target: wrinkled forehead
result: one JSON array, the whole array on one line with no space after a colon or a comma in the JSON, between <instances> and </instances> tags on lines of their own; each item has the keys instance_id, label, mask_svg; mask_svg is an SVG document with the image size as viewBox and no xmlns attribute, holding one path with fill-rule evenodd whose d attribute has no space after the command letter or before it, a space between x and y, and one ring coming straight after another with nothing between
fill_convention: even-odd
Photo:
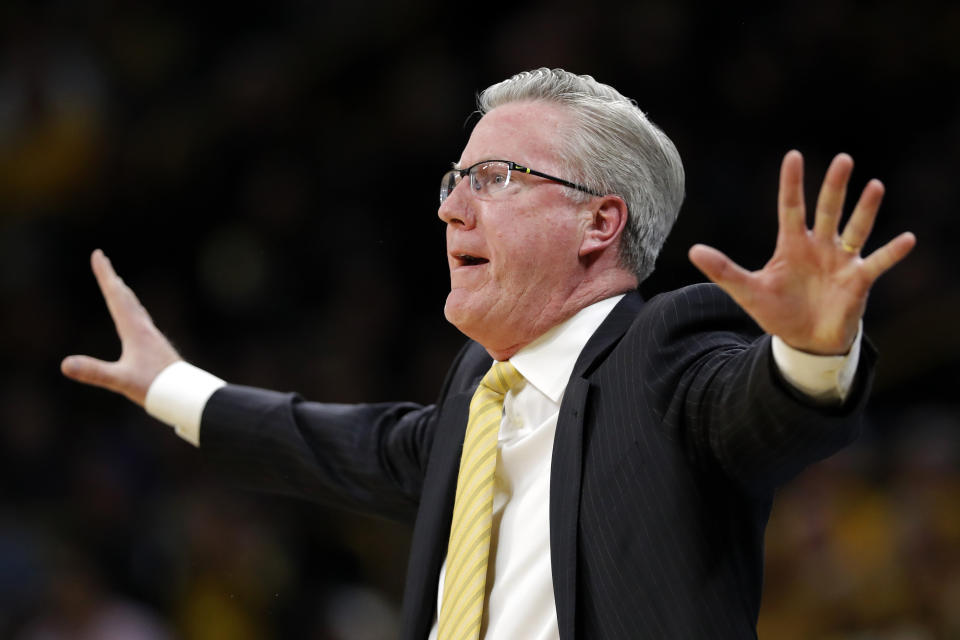
<instances>
[{"instance_id":1,"label":"wrinkled forehead","mask_svg":"<svg viewBox=\"0 0 960 640\"><path fill-rule=\"evenodd\" d=\"M458 168L467 167L484 160L509 160L544 171L560 169L560 151L563 138L569 130L571 117L562 106L544 102L526 101L506 104L495 108L482 117L475 127L460 157Z\"/></svg>"}]
</instances>

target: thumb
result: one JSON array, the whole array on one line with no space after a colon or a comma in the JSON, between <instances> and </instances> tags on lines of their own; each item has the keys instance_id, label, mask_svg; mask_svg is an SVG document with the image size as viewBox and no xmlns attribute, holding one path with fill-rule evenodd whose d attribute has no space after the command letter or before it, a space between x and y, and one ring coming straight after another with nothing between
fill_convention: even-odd
<instances>
[{"instance_id":1,"label":"thumb","mask_svg":"<svg viewBox=\"0 0 960 640\"><path fill-rule=\"evenodd\" d=\"M83 383L108 389L112 391L120 391L116 371L117 363L105 361L83 355L72 355L65 358L61 364L61 371L67 377L76 381Z\"/></svg>"},{"instance_id":2,"label":"thumb","mask_svg":"<svg viewBox=\"0 0 960 640\"><path fill-rule=\"evenodd\" d=\"M691 262L712 281L718 285L736 299L743 293L751 274L718 250L702 244L697 244L690 248L688 255Z\"/></svg>"}]
</instances>

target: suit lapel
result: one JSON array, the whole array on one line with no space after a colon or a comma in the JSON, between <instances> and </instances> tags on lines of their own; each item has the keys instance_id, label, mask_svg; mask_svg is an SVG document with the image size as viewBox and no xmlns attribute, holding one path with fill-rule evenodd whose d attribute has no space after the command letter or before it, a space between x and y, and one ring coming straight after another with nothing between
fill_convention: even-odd
<instances>
[{"instance_id":1,"label":"suit lapel","mask_svg":"<svg viewBox=\"0 0 960 640\"><path fill-rule=\"evenodd\" d=\"M623 335L642 307L643 301L639 293L634 291L627 294L610 313L582 350L566 388L560 409L552 457L550 487L550 530L552 575L560 636L563 640L569 640L575 636L576 622L577 539L582 469L582 447L585 415L591 386L589 378L594 369L601 363Z\"/></svg>"}]
</instances>

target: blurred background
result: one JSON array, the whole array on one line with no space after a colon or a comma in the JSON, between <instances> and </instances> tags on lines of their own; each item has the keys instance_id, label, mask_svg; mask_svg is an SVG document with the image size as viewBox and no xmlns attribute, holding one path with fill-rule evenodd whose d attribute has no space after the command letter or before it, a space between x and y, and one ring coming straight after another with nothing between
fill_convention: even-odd
<instances>
[{"instance_id":1,"label":"blurred background","mask_svg":"<svg viewBox=\"0 0 960 640\"><path fill-rule=\"evenodd\" d=\"M236 490L206 468L198 452L122 398L62 379L58 361L70 352L117 358L120 347L89 269L90 250L101 246L185 358L233 382L299 391L311 399L341 401L408 399L431 403L462 337L442 319L447 282L442 225L436 217L438 180L468 138L476 92L520 70L549 65L589 74L629 95L675 140L687 167L688 196L678 223L643 293L650 295L704 279L684 257L694 241L717 245L742 264L758 269L773 250L778 162L790 147L805 152L809 202L832 155L845 150L857 160L850 200L872 176L884 180L888 193L868 251L906 228L918 235L919 249L875 287L864 324L882 357L864 434L855 446L804 473L780 492L769 528L760 638L911 639L960 638L960 405L957 400L960 302L955 251L960 205L960 7L957 3L823 0L710 6L679 0L595 4L565 1L486 4L289 1L222 7L212 3L8 0L0 5L0 636L13 638L368 639L394 637L410 530L401 525Z\"/></svg>"}]
</instances>

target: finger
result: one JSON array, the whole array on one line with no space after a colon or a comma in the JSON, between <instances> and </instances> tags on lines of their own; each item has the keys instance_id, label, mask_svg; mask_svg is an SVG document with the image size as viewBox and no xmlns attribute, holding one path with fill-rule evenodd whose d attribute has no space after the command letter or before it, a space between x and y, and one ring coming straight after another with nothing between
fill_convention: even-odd
<instances>
[{"instance_id":1,"label":"finger","mask_svg":"<svg viewBox=\"0 0 960 640\"><path fill-rule=\"evenodd\" d=\"M868 276L872 282L899 262L912 250L916 243L916 238L912 232L904 232L874 252L864 259L863 266Z\"/></svg>"},{"instance_id":2,"label":"finger","mask_svg":"<svg viewBox=\"0 0 960 640\"><path fill-rule=\"evenodd\" d=\"M848 154L842 153L836 156L831 163L825 175L817 201L813 231L815 237L823 241L833 242L838 228L839 221L841 217L849 179L853 168L853 160Z\"/></svg>"},{"instance_id":3,"label":"finger","mask_svg":"<svg viewBox=\"0 0 960 640\"><path fill-rule=\"evenodd\" d=\"M883 185L879 180L873 179L865 187L841 235L841 242L844 247L850 247L858 249L864 246L872 230L885 190Z\"/></svg>"},{"instance_id":4,"label":"finger","mask_svg":"<svg viewBox=\"0 0 960 640\"><path fill-rule=\"evenodd\" d=\"M742 306L748 306L750 298L750 282L752 274L738 265L719 250L698 243L689 249L688 256L692 263L699 269L712 281L733 297Z\"/></svg>"},{"instance_id":5,"label":"finger","mask_svg":"<svg viewBox=\"0 0 960 640\"><path fill-rule=\"evenodd\" d=\"M790 235L804 233L806 228L805 215L805 206L803 190L803 158L799 151L791 150L785 155L781 165L778 198L778 214L780 233Z\"/></svg>"},{"instance_id":6,"label":"finger","mask_svg":"<svg viewBox=\"0 0 960 640\"><path fill-rule=\"evenodd\" d=\"M147 314L134 293L115 272L110 261L101 250L96 249L91 256L91 265L98 284L120 337L122 341L126 336L132 320L136 314Z\"/></svg>"},{"instance_id":7,"label":"finger","mask_svg":"<svg viewBox=\"0 0 960 640\"><path fill-rule=\"evenodd\" d=\"M61 364L61 371L67 377L79 382L109 389L114 391L118 390L116 371L116 363L108 362L87 356L81 355L72 355L65 358Z\"/></svg>"}]
</instances>

